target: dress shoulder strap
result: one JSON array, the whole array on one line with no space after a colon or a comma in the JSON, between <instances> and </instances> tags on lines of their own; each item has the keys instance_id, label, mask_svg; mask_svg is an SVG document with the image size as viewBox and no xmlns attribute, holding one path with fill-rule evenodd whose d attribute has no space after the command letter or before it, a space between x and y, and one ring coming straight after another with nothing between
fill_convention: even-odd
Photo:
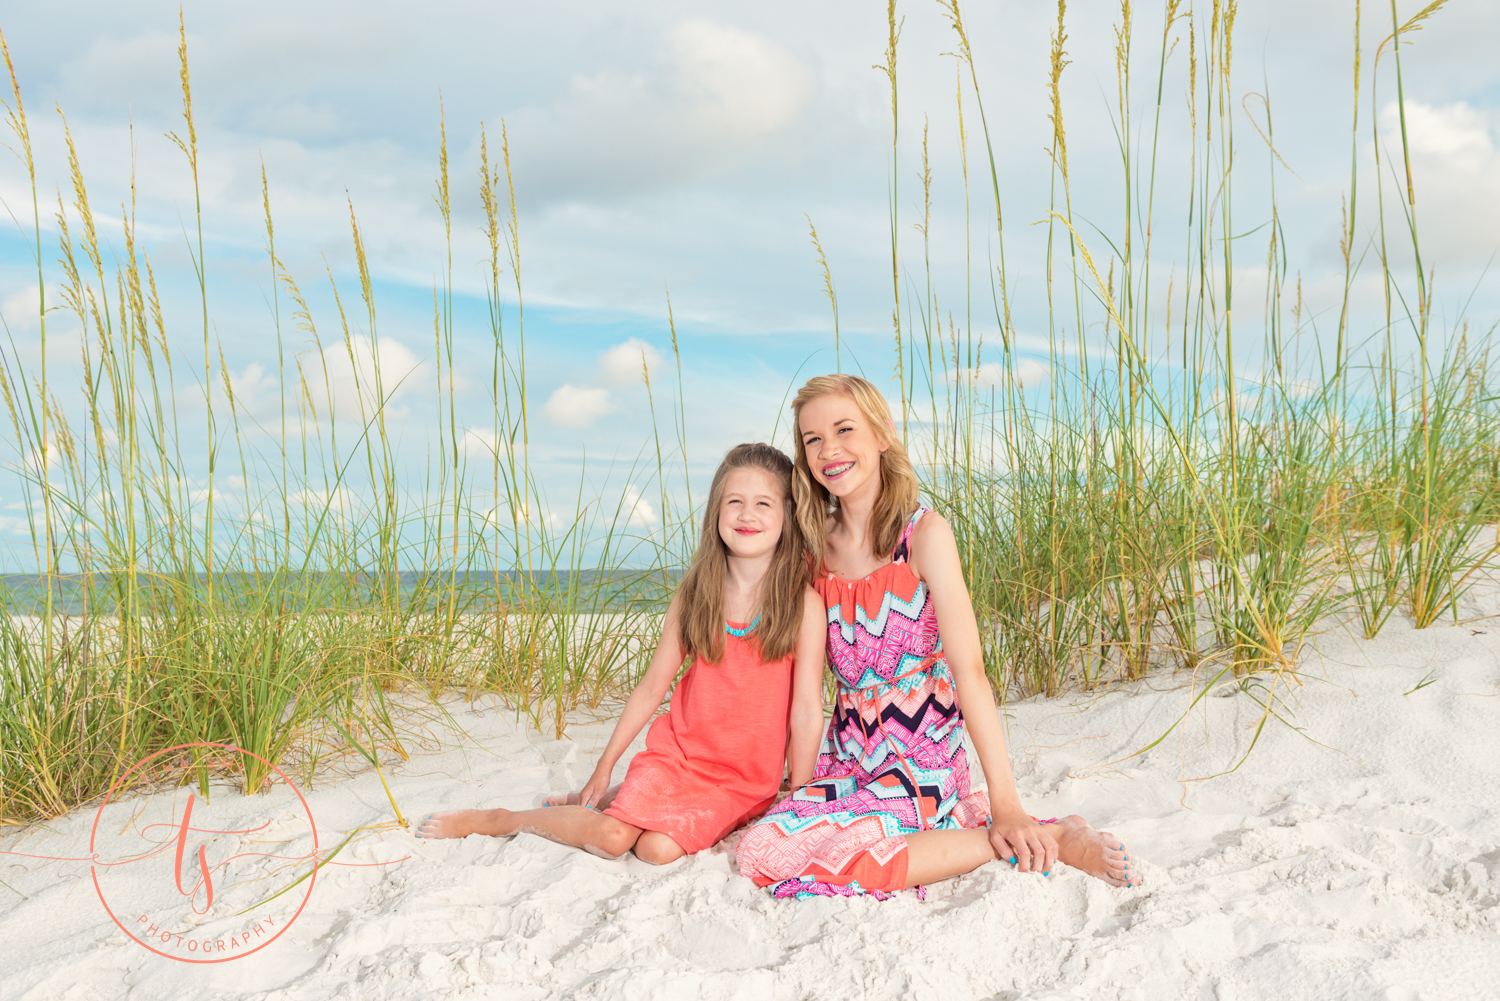
<instances>
[{"instance_id":1,"label":"dress shoulder strap","mask_svg":"<svg viewBox=\"0 0 1500 1001\"><path fill-rule=\"evenodd\" d=\"M922 506L918 506L907 522L893 554L893 563L904 563L908 561L910 553L910 542L912 534L916 525L921 518L929 509Z\"/></svg>"}]
</instances>

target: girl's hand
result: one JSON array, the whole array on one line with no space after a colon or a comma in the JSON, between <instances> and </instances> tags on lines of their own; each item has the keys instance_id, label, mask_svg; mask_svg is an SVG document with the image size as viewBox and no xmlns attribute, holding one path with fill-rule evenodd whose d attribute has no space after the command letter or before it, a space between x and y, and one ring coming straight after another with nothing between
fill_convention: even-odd
<instances>
[{"instance_id":1,"label":"girl's hand","mask_svg":"<svg viewBox=\"0 0 1500 1001\"><path fill-rule=\"evenodd\" d=\"M612 764L608 766L601 761L580 792L578 801L580 805L593 809L609 790L613 768Z\"/></svg>"},{"instance_id":2,"label":"girl's hand","mask_svg":"<svg viewBox=\"0 0 1500 1001\"><path fill-rule=\"evenodd\" d=\"M1022 811L994 814L989 831L990 844L1000 860L1014 863L1020 872L1034 871L1049 873L1057 861L1058 847L1055 836L1044 826L1037 823Z\"/></svg>"}]
</instances>

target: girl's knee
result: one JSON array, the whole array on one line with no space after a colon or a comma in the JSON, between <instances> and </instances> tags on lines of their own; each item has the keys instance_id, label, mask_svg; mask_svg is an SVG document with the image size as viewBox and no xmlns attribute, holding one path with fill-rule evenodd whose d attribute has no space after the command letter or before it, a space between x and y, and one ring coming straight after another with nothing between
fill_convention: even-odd
<instances>
[{"instance_id":1,"label":"girl's knee","mask_svg":"<svg viewBox=\"0 0 1500 1001\"><path fill-rule=\"evenodd\" d=\"M687 853L672 838L659 832L647 831L641 834L635 845L635 853L641 860L654 865L664 865L682 857Z\"/></svg>"},{"instance_id":2,"label":"girl's knee","mask_svg":"<svg viewBox=\"0 0 1500 1001\"><path fill-rule=\"evenodd\" d=\"M591 846L610 858L619 858L636 846L641 835L640 830L611 816L600 814L596 830L589 840Z\"/></svg>"}]
</instances>

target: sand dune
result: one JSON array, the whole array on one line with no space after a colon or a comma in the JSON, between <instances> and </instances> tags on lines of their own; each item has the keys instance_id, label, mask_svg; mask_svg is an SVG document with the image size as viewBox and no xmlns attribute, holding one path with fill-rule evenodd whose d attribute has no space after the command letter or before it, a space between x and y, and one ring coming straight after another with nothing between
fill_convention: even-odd
<instances>
[{"instance_id":1,"label":"sand dune","mask_svg":"<svg viewBox=\"0 0 1500 1001\"><path fill-rule=\"evenodd\" d=\"M1263 715L1264 684L1205 697L1171 736L1145 755L1126 759L1184 712L1192 695L1186 675L1158 675L1137 686L1090 699L1032 700L1010 706L1014 758L1023 797L1042 816L1080 811L1130 844L1146 885L1116 891L1071 870L1022 876L997 863L930 889L928 899L773 901L733 870L731 842L667 867L596 858L532 837L421 843L399 828L363 831L318 876L299 916L289 925L306 883L250 913L286 933L260 951L225 963L187 964L150 953L120 931L102 907L87 863L22 858L19 854L86 859L95 810L0 839L0 908L0 994L13 999L263 997L285 1001L337 998L979 998L1454 999L1494 997L1500 955L1500 590L1489 588L1464 605L1467 623L1416 631L1398 620L1372 643L1329 632L1302 655L1303 685L1275 689L1284 723L1273 720L1239 771L1198 782L1238 761ZM548 790L581 784L610 727L579 724L568 742L543 739L494 705L454 710L476 747L420 755L388 772L392 793L407 816L478 803L529 807ZM164 857L106 869L101 886L127 927L138 918L209 945L239 933L247 918L230 915L291 881L292 863L245 857L215 876L220 895L207 916L194 916L174 883L171 850ZM223 789L194 815L194 825L267 829L208 843L215 861L238 850L304 856L312 846L296 795L285 787L249 800ZM305 791L324 851L357 827L389 822L393 813L377 775L371 771ZM106 807L99 838L160 823L153 836L169 849L188 789Z\"/></svg>"}]
</instances>

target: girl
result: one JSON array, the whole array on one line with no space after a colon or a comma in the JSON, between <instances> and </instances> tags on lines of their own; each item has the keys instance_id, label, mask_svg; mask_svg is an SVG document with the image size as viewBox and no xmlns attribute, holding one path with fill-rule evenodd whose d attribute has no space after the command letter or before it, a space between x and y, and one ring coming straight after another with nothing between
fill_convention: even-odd
<instances>
[{"instance_id":1,"label":"girl","mask_svg":"<svg viewBox=\"0 0 1500 1001\"><path fill-rule=\"evenodd\" d=\"M1059 860L1120 887L1136 883L1123 845L1075 816L1039 823L1023 810L1011 773L1002 728L983 665L979 633L951 530L942 517L918 506L919 483L897 437L885 400L870 382L853 376L833 375L811 379L793 400L794 422L801 441L794 477L797 514L809 548L815 586L827 607L827 652L838 683L836 702L813 779L746 831L736 854L741 871L778 896L887 894L972 870L993 859L1006 859L1023 871L1049 872ZM994 799L971 789L964 739L966 724Z\"/></svg>"},{"instance_id":2,"label":"girl","mask_svg":"<svg viewBox=\"0 0 1500 1001\"><path fill-rule=\"evenodd\" d=\"M766 444L743 444L731 449L714 476L696 554L667 612L661 638L644 676L631 695L590 779L566 804L524 811L468 810L430 815L418 828L420 838L460 838L472 834L503 836L526 831L614 859L632 849L644 861L662 865L712 845L772 804L789 760L794 787L811 780L822 723L823 604L806 582L805 547L792 504L792 462L780 451ZM609 789L617 760L660 706L685 658L694 659L672 695L670 710L651 725L644 750L635 756L620 787Z\"/></svg>"}]
</instances>

